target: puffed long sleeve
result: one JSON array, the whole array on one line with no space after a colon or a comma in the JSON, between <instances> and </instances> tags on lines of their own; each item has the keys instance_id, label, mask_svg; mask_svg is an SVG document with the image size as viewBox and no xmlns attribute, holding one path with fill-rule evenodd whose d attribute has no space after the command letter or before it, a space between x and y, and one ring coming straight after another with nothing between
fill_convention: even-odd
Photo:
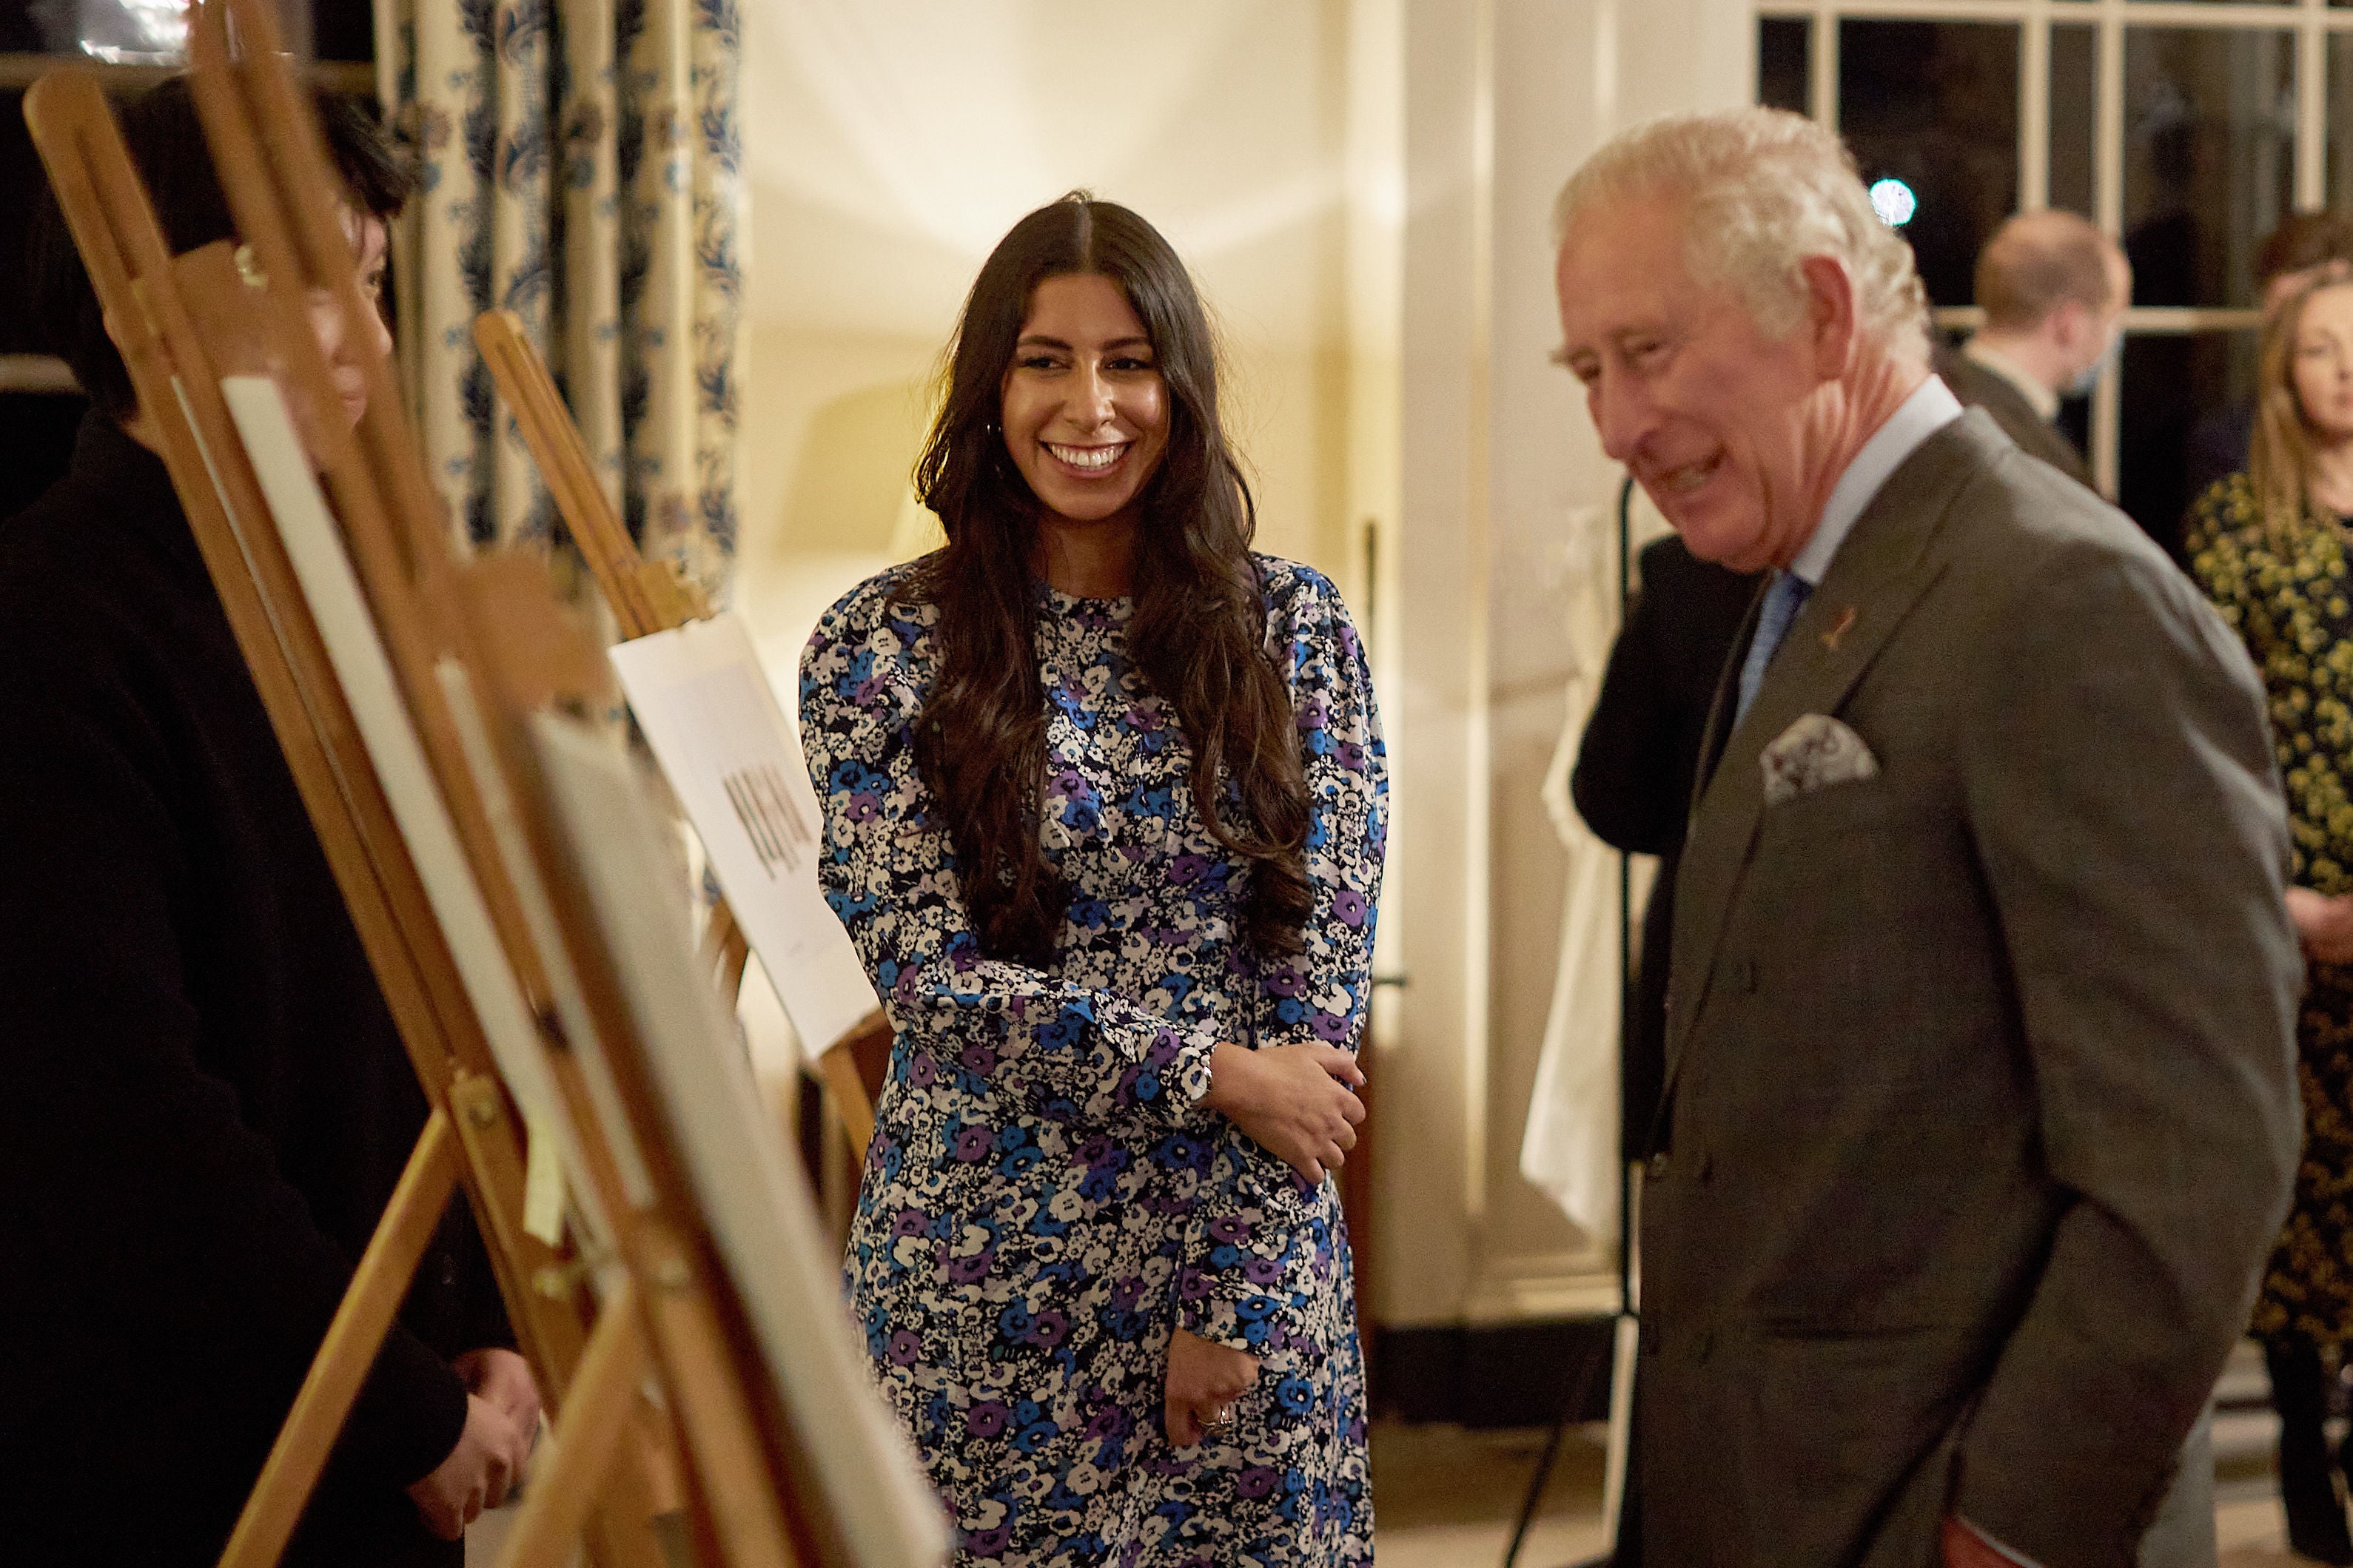
<instances>
[{"instance_id":1,"label":"puffed long sleeve","mask_svg":"<svg viewBox=\"0 0 2353 1568\"><path fill-rule=\"evenodd\" d=\"M937 1074L962 1074L1032 1112L1071 1125L1193 1127L1204 1114L1194 1108L1208 1089L1213 1032L1176 1026L1132 999L1063 980L1030 965L984 956L960 892L948 835L930 817L913 752L912 721L921 704L921 679L909 657L920 633L880 592L852 595L826 614L803 655L799 689L803 746L825 819L820 885L866 963L895 1028L916 1038L918 1089ZM975 1132L972 1159L983 1158L986 1135Z\"/></svg>"}]
</instances>

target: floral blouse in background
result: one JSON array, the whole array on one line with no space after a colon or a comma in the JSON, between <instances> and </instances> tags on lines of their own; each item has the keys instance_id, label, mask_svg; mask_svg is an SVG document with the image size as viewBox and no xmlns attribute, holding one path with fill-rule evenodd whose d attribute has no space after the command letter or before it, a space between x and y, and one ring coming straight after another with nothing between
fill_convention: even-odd
<instances>
[{"instance_id":1,"label":"floral blouse in background","mask_svg":"<svg viewBox=\"0 0 2353 1568\"><path fill-rule=\"evenodd\" d=\"M1050 717L1042 846L1071 895L1049 968L982 957L913 755L912 726L932 683L934 608L890 602L904 567L870 580L827 612L803 658L800 690L802 740L827 821L823 884L874 977L897 1033L845 1266L881 1384L956 1512L963 1563L1323 1566L1372 1562L1364 1381L1345 1229L1333 1182L1312 1191L1224 1118L1199 1106L1215 1043L1359 1042L1387 825L1385 758L1361 646L1332 584L1308 569L1261 555L1271 651L1289 678L1312 805L1306 859L1314 899L1300 958L1263 960L1236 938L1249 871L1208 835L1193 804L1186 737L1124 652L1130 601L1082 600L1040 586L1036 641ZM1225 1431L1178 1451L1161 1426L1168 1335L1174 1324L1256 1355L1261 1374Z\"/></svg>"},{"instance_id":2,"label":"floral blouse in background","mask_svg":"<svg viewBox=\"0 0 2353 1568\"><path fill-rule=\"evenodd\" d=\"M2353 810L2347 785L2353 773L2353 567L2348 567L2347 529L2337 519L2308 510L2293 528L2275 533L2264 524L2249 479L2242 473L2216 483L2193 505L2184 529L2192 574L2246 646L2263 680L2295 852L2292 882L2334 897L2353 891ZM2353 966L2310 961L2298 1021L2299 1076L2306 1136L2291 1208L2268 1265L2251 1321L2252 1332L2263 1340L2300 1339L2323 1346L2353 1343Z\"/></svg>"}]
</instances>

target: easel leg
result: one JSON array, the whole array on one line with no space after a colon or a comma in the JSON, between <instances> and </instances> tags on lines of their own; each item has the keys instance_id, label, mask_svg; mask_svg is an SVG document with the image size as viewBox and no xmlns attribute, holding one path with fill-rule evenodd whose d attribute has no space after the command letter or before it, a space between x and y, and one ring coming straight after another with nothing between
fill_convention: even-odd
<instances>
[{"instance_id":1,"label":"easel leg","mask_svg":"<svg viewBox=\"0 0 2353 1568\"><path fill-rule=\"evenodd\" d=\"M630 1407L647 1363L647 1349L632 1287L625 1279L604 1300L557 1427L557 1446L549 1464L533 1473L501 1568L564 1568L596 1503L600 1484L613 1468L619 1442L634 1429Z\"/></svg>"},{"instance_id":2,"label":"easel leg","mask_svg":"<svg viewBox=\"0 0 2353 1568\"><path fill-rule=\"evenodd\" d=\"M353 1404L457 1186L460 1149L446 1112L436 1109L431 1114L248 1501L220 1560L221 1568L273 1568L282 1554Z\"/></svg>"},{"instance_id":3,"label":"easel leg","mask_svg":"<svg viewBox=\"0 0 2353 1568\"><path fill-rule=\"evenodd\" d=\"M686 1246L658 1222L649 1221L640 1240L638 1275L654 1282L643 1303L643 1321L661 1363L689 1475L690 1523L701 1541L698 1561L723 1563L728 1568L798 1568L801 1560L794 1548L775 1476L769 1468L749 1390L731 1355L727 1330L689 1262Z\"/></svg>"}]
</instances>

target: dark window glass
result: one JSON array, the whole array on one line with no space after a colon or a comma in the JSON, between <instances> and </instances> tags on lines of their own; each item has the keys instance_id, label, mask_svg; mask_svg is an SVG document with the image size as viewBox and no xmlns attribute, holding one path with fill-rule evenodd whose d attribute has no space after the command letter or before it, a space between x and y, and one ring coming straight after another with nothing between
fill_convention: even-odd
<instances>
[{"instance_id":1,"label":"dark window glass","mask_svg":"<svg viewBox=\"0 0 2353 1568\"><path fill-rule=\"evenodd\" d=\"M42 394L0 391L0 521L15 515L65 473L69 461L75 432L90 404L79 393Z\"/></svg>"},{"instance_id":2,"label":"dark window glass","mask_svg":"<svg viewBox=\"0 0 2353 1568\"><path fill-rule=\"evenodd\" d=\"M2253 302L2253 259L2259 243L2292 208L2295 132L2295 47L2291 33L2134 26L2126 32L2126 137L2123 196L2126 249L2135 268L2135 302L2146 306L2246 307Z\"/></svg>"},{"instance_id":3,"label":"dark window glass","mask_svg":"<svg viewBox=\"0 0 2353 1568\"><path fill-rule=\"evenodd\" d=\"M44 36L31 11L32 0L0 0L0 52L16 53L39 52L44 47Z\"/></svg>"},{"instance_id":4,"label":"dark window glass","mask_svg":"<svg viewBox=\"0 0 2353 1568\"><path fill-rule=\"evenodd\" d=\"M2192 500L2193 471L2216 460L2208 455L2233 450L2232 426L2254 394L2259 334L2249 330L2184 334L2135 334L2127 339L2122 363L2118 503L2179 561L2182 516Z\"/></svg>"},{"instance_id":5,"label":"dark window glass","mask_svg":"<svg viewBox=\"0 0 2353 1568\"><path fill-rule=\"evenodd\" d=\"M324 60L371 61L375 57L372 6L352 4L347 0L311 0L311 8L313 57Z\"/></svg>"},{"instance_id":6,"label":"dark window glass","mask_svg":"<svg viewBox=\"0 0 2353 1568\"><path fill-rule=\"evenodd\" d=\"M2330 207L2341 211L2353 205L2353 34L2340 32L2328 35L2325 115L2327 132L2326 185Z\"/></svg>"},{"instance_id":7,"label":"dark window glass","mask_svg":"<svg viewBox=\"0 0 2353 1568\"><path fill-rule=\"evenodd\" d=\"M2061 25L2052 27L2050 58L2048 205L2092 216L2095 207L2094 163L2095 151L2097 29L2088 25Z\"/></svg>"},{"instance_id":8,"label":"dark window glass","mask_svg":"<svg viewBox=\"0 0 2353 1568\"><path fill-rule=\"evenodd\" d=\"M1810 21L1805 18L1762 18L1759 22L1757 101L1763 105L1811 115Z\"/></svg>"},{"instance_id":9,"label":"dark window glass","mask_svg":"<svg viewBox=\"0 0 2353 1568\"><path fill-rule=\"evenodd\" d=\"M1971 302L1975 257L1985 239L2016 207L2018 194L2019 27L2015 25L1847 19L1840 31L1840 125L1870 185L1889 182L1883 216L1909 212L1902 230L1911 242L1933 304L1948 307Z\"/></svg>"},{"instance_id":10,"label":"dark window glass","mask_svg":"<svg viewBox=\"0 0 2353 1568\"><path fill-rule=\"evenodd\" d=\"M16 354L47 353L47 344L27 309L26 279L31 220L36 209L36 194L45 187L46 176L22 115L23 93L16 91L0 92L0 192L6 195L0 202L0 353Z\"/></svg>"}]
</instances>

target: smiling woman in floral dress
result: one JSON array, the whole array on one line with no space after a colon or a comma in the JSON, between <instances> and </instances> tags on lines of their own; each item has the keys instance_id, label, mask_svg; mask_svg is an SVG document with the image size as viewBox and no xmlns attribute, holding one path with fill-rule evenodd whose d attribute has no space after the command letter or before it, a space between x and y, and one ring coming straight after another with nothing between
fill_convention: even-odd
<instances>
[{"instance_id":1,"label":"smiling woman in floral dress","mask_svg":"<svg viewBox=\"0 0 2353 1568\"><path fill-rule=\"evenodd\" d=\"M1184 268L1158 234L1128 209L1073 195L1021 220L987 261L966 303L918 486L947 531L944 551L863 584L826 614L803 658L803 741L826 813L828 894L867 961L898 1032L846 1265L880 1381L957 1515L961 1563L1218 1568L1371 1563L1363 1375L1345 1234L1333 1182L1364 1112L1354 1095L1386 826L1386 764L1361 646L1332 584L1309 569L1249 552L1255 514L1218 419L1215 364L1205 315Z\"/></svg>"}]
</instances>

